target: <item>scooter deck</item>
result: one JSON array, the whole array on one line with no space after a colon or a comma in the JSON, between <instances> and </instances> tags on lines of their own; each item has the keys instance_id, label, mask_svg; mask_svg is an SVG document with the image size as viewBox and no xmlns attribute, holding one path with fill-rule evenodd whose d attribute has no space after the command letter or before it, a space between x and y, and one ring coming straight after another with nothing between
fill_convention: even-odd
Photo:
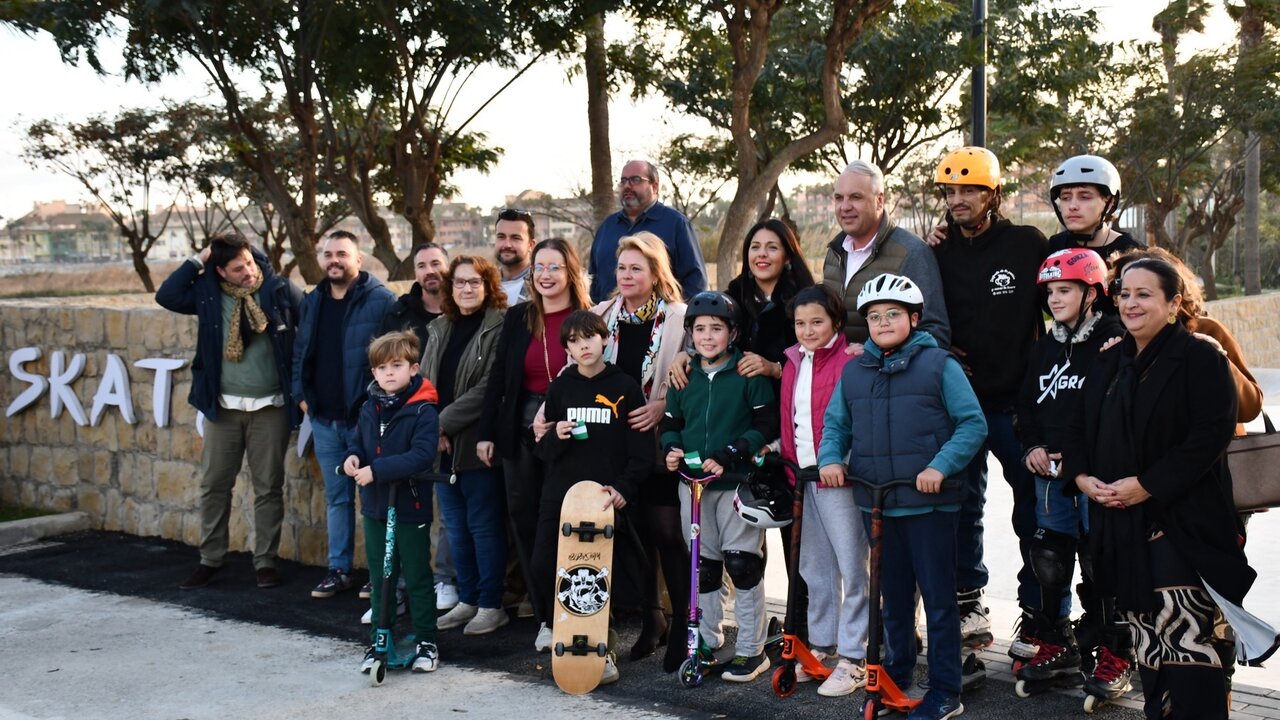
<instances>
[{"instance_id":1,"label":"scooter deck","mask_svg":"<svg viewBox=\"0 0 1280 720\"><path fill-rule=\"evenodd\" d=\"M608 625L613 566L614 508L602 508L607 497L601 484L591 481L582 481L570 488L562 503L553 612L552 649L552 673L556 683L564 692L577 695L589 692L599 684L608 652Z\"/></svg>"}]
</instances>

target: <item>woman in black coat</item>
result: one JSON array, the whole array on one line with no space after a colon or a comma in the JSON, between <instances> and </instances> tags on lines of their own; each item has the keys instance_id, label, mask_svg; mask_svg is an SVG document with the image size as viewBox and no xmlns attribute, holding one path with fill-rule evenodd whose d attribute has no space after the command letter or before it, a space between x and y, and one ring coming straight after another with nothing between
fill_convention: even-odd
<instances>
[{"instance_id":1,"label":"woman in black coat","mask_svg":"<svg viewBox=\"0 0 1280 720\"><path fill-rule=\"evenodd\" d=\"M1128 335L1118 346L1101 354L1088 376L1082 413L1074 421L1063 453L1064 472L1090 500L1089 537L1099 594L1112 597L1131 629L1149 718L1228 718L1228 702L1222 664L1212 645L1213 615L1220 601L1238 608L1256 576L1242 550L1243 527L1235 513L1225 453L1236 425L1236 390L1224 356L1211 345L1193 337L1177 319L1182 287L1177 271L1165 261L1144 258L1125 267L1117 305Z\"/></svg>"}]
</instances>

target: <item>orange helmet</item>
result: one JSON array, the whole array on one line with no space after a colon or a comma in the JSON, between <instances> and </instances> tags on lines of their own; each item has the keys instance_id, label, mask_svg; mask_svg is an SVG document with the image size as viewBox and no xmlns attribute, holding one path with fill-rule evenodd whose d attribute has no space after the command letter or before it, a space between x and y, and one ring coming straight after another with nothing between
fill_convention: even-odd
<instances>
[{"instance_id":1,"label":"orange helmet","mask_svg":"<svg viewBox=\"0 0 1280 720\"><path fill-rule=\"evenodd\" d=\"M966 146L952 152L945 156L935 172L935 184L952 184L981 186L993 190L999 190L1001 183L999 162L995 155L984 147Z\"/></svg>"}]
</instances>

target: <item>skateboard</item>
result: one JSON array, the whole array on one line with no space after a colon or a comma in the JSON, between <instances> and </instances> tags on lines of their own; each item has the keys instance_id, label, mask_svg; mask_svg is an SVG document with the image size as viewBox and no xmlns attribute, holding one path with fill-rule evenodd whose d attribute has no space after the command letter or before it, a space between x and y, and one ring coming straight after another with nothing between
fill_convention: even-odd
<instances>
[{"instance_id":1,"label":"skateboard","mask_svg":"<svg viewBox=\"0 0 1280 720\"><path fill-rule=\"evenodd\" d=\"M611 591L614 526L614 511L612 507L601 509L606 499L602 484L583 480L570 488L562 503L553 612L552 657L552 674L557 685L566 693L577 695L589 692L599 684L608 652L609 611Z\"/></svg>"}]
</instances>

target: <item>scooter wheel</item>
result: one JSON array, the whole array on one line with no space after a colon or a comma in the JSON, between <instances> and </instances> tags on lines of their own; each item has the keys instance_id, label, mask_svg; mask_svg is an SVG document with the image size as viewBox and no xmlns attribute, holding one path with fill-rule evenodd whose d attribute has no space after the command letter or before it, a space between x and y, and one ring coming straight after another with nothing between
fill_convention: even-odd
<instances>
[{"instance_id":1,"label":"scooter wheel","mask_svg":"<svg viewBox=\"0 0 1280 720\"><path fill-rule=\"evenodd\" d=\"M385 661L381 660L375 660L370 670L369 676L371 684L376 687L382 685L385 679L387 670Z\"/></svg>"},{"instance_id":2,"label":"scooter wheel","mask_svg":"<svg viewBox=\"0 0 1280 720\"><path fill-rule=\"evenodd\" d=\"M1015 694L1021 698L1029 698L1033 694L1026 680L1018 680L1015 685Z\"/></svg>"},{"instance_id":3,"label":"scooter wheel","mask_svg":"<svg viewBox=\"0 0 1280 720\"><path fill-rule=\"evenodd\" d=\"M772 677L772 687L776 695L783 698L788 697L793 694L797 686L796 673L795 669L786 663L775 670Z\"/></svg>"},{"instance_id":4,"label":"scooter wheel","mask_svg":"<svg viewBox=\"0 0 1280 720\"><path fill-rule=\"evenodd\" d=\"M1086 714L1094 714L1096 710L1100 708L1103 704L1097 696L1090 694L1086 694L1083 705L1083 709Z\"/></svg>"},{"instance_id":5,"label":"scooter wheel","mask_svg":"<svg viewBox=\"0 0 1280 720\"><path fill-rule=\"evenodd\" d=\"M862 710L862 715L865 720L875 720L882 706L877 698L869 697L865 701Z\"/></svg>"},{"instance_id":6,"label":"scooter wheel","mask_svg":"<svg viewBox=\"0 0 1280 720\"><path fill-rule=\"evenodd\" d=\"M686 688L695 688L701 685L703 678L701 671L696 660L692 658L687 658L681 665L678 672L681 685Z\"/></svg>"}]
</instances>

